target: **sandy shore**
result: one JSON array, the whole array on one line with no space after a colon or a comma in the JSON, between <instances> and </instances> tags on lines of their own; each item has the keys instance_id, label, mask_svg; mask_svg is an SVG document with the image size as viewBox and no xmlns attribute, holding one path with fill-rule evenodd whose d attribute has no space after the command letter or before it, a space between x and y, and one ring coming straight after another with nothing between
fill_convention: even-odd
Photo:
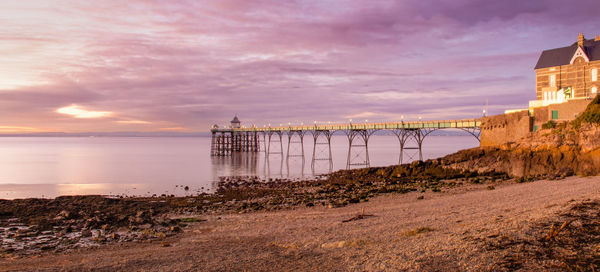
<instances>
[{"instance_id":1,"label":"sandy shore","mask_svg":"<svg viewBox=\"0 0 600 272\"><path fill-rule=\"evenodd\" d=\"M502 184L489 191L485 185L464 186L440 193L431 192L423 193L392 194L376 197L370 201L339 208L309 207L285 211L206 216L207 221L195 223L182 234L167 239L168 244L155 242L103 246L99 248L78 250L70 253L50 254L32 257L0 260L0 270L65 270L80 271L85 270L184 271L288 271L292 270L315 271L360 271L409 270L418 271L457 270L477 271L505 269L501 266L507 254L502 249L490 250L488 240L500 237L518 238L539 227L542 223L563 213L572 205L583 201L600 200L600 177L573 177L562 180ZM362 219L343 223L363 211L366 216Z\"/></svg>"}]
</instances>

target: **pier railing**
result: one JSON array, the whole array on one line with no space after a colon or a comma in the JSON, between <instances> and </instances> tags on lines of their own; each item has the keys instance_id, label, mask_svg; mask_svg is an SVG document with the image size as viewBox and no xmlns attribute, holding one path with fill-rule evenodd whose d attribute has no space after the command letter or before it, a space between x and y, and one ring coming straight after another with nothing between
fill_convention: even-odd
<instances>
[{"instance_id":1,"label":"pier railing","mask_svg":"<svg viewBox=\"0 0 600 272\"><path fill-rule=\"evenodd\" d=\"M458 120L425 121L407 121L379 123L358 123L336 124L323 124L305 125L271 126L263 127L253 126L237 128L215 128L211 129L211 132L252 132L289 131L303 131L326 130L380 130L403 129L410 129L433 128L437 129L452 128L478 128L481 123L480 119L462 119Z\"/></svg>"}]
</instances>

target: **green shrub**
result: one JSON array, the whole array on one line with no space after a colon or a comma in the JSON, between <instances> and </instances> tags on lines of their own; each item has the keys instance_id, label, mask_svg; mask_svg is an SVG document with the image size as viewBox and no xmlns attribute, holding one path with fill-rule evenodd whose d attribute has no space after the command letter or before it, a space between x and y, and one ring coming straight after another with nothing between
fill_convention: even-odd
<instances>
[{"instance_id":1,"label":"green shrub","mask_svg":"<svg viewBox=\"0 0 600 272\"><path fill-rule=\"evenodd\" d=\"M585 111L580 114L573 122L574 127L578 128L580 127L582 123L595 123L600 124L600 95L597 95L593 100L587 107Z\"/></svg>"},{"instance_id":2,"label":"green shrub","mask_svg":"<svg viewBox=\"0 0 600 272\"><path fill-rule=\"evenodd\" d=\"M551 120L546 123L542 124L542 129L551 129L556 127L556 123L553 121Z\"/></svg>"}]
</instances>

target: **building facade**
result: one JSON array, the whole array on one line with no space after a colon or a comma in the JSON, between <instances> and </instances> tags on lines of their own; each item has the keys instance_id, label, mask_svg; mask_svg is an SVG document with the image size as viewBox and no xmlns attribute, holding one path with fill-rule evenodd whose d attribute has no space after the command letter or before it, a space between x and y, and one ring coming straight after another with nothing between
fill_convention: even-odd
<instances>
[{"instance_id":1,"label":"building facade","mask_svg":"<svg viewBox=\"0 0 600 272\"><path fill-rule=\"evenodd\" d=\"M543 129L543 125L549 122L561 122L573 120L585 109L591 100L600 90L600 35L593 39L585 39L583 34L579 34L577 41L569 46L542 51L535 68L536 76L536 100L529 101L529 109L506 110L504 115L498 115L482 118L481 133L481 146L494 146L517 141L533 132L537 132Z\"/></svg>"},{"instance_id":2,"label":"building facade","mask_svg":"<svg viewBox=\"0 0 600 272\"><path fill-rule=\"evenodd\" d=\"M536 77L536 100L530 102L530 108L565 102L572 99L585 99L596 95L600 87L599 73L600 71L600 35L593 39L585 39L583 34L579 34L577 41L570 46L546 50L542 52L535 67Z\"/></svg>"}]
</instances>

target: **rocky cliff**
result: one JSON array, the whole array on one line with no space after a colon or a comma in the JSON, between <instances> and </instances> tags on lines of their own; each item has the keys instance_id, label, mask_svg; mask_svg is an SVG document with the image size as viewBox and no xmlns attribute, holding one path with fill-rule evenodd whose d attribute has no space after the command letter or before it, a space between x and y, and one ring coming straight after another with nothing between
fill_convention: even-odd
<instances>
[{"instance_id":1,"label":"rocky cliff","mask_svg":"<svg viewBox=\"0 0 600 272\"><path fill-rule=\"evenodd\" d=\"M559 124L549 123L546 129L528 135L515 142L508 143L498 146L476 148L465 150L452 154L440 159L440 163L446 166L459 169L476 169L481 172L492 171L503 172L515 177L553 178L574 175L600 175L600 96L594 99L576 120Z\"/></svg>"}]
</instances>

